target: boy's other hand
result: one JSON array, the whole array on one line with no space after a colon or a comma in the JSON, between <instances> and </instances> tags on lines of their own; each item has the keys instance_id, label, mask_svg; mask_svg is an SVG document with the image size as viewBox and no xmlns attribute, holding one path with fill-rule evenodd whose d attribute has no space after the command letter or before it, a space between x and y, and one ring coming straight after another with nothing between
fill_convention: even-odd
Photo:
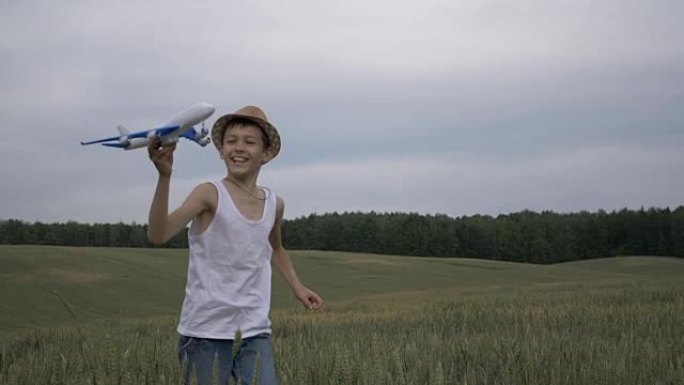
<instances>
[{"instance_id":1,"label":"boy's other hand","mask_svg":"<svg viewBox=\"0 0 684 385\"><path fill-rule=\"evenodd\" d=\"M297 297L307 309L314 310L321 308L323 304L322 298L316 293L312 291L307 288L303 287L295 293Z\"/></svg>"},{"instance_id":2,"label":"boy's other hand","mask_svg":"<svg viewBox=\"0 0 684 385\"><path fill-rule=\"evenodd\" d=\"M161 139L157 137L148 144L148 150L149 158L151 159L161 176L170 176L172 171L173 159L173 153L176 147L176 143L163 146L161 144Z\"/></svg>"}]
</instances>

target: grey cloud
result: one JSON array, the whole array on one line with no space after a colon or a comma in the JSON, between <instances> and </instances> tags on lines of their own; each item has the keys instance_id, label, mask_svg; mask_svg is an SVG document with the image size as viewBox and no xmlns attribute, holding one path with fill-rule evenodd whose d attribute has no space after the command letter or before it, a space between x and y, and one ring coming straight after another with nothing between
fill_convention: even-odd
<instances>
[{"instance_id":1,"label":"grey cloud","mask_svg":"<svg viewBox=\"0 0 684 385\"><path fill-rule=\"evenodd\" d=\"M0 108L0 177L3 181L0 217L40 218L103 220L145 219L148 186L154 183L154 172L143 151L122 153L103 148L80 148L78 141L115 134L114 127L121 123L132 129L147 129L188 105L202 99L217 104L217 116L246 104L260 104L282 131L284 147L278 159L264 170L264 179L292 196L289 213L304 214L314 206L310 201L297 203L297 195L308 193L300 187L315 183L330 194L316 197L316 209L447 211L451 214L518 210L524 208L592 209L618 203L626 205L673 204L677 182L671 176L680 166L684 99L684 56L679 19L684 4L674 1L549 2L533 0L512 3L500 0L472 2L416 1L352 2L305 1L297 4L267 1L242 3L110 2L6 2L0 5ZM176 200L195 184L221 175L226 171L213 150L184 143L178 149ZM476 175L437 165L442 184L454 175L475 181L468 188L449 185L431 205L415 198L427 192L392 182L410 180L422 181L434 159L449 159L449 164L476 171ZM579 166L544 170L543 165L561 161L574 153ZM371 188L361 176L372 172L391 176ZM578 154L606 164L601 174L589 167ZM579 189L600 182L605 174L616 188ZM536 196L531 185L553 192L549 186L564 186L562 191ZM336 192L348 188L338 180L345 174L355 189L337 197ZM654 155L635 162L635 156L644 152ZM632 179L622 169L639 170ZM452 202L452 196L463 197L461 206ZM646 180L651 189L643 189L638 179ZM562 177L572 174L577 186ZM489 184L493 180L507 180L507 184ZM494 194L506 185L505 194Z\"/></svg>"}]
</instances>

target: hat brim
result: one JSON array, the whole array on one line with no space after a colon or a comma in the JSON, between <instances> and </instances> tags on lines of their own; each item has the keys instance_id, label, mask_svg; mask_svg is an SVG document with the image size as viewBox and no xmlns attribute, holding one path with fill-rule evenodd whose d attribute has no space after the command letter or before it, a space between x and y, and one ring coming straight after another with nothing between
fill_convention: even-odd
<instances>
[{"instance_id":1,"label":"hat brim","mask_svg":"<svg viewBox=\"0 0 684 385\"><path fill-rule=\"evenodd\" d=\"M277 129L269 122L263 119L254 116L234 113L230 113L222 116L214 123L211 134L212 140L216 148L220 151L222 146L221 142L225 128L231 121L238 119L242 119L250 121L262 129L268 138L269 142L269 147L265 150L270 151L271 159L278 155L281 147L281 143L280 136Z\"/></svg>"}]
</instances>

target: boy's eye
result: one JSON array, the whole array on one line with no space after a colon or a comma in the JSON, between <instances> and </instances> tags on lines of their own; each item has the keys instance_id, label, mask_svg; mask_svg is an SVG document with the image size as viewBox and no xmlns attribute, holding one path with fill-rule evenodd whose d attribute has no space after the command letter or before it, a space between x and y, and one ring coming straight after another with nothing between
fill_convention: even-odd
<instances>
[{"instance_id":1,"label":"boy's eye","mask_svg":"<svg viewBox=\"0 0 684 385\"><path fill-rule=\"evenodd\" d=\"M248 137L243 139L232 137L226 137L224 141L224 143L233 145L237 143L242 140L244 144L245 143L249 145L254 145L258 144L258 140L255 138Z\"/></svg>"}]
</instances>

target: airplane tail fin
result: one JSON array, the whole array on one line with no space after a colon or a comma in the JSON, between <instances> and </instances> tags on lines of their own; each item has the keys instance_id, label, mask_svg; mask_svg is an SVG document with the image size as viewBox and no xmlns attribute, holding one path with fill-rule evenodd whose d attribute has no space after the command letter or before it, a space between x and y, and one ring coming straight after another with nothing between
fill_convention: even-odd
<instances>
[{"instance_id":1,"label":"airplane tail fin","mask_svg":"<svg viewBox=\"0 0 684 385\"><path fill-rule=\"evenodd\" d=\"M122 136L126 136L131 133L130 132L126 127L122 125L118 125L117 128L117 129Z\"/></svg>"}]
</instances>

